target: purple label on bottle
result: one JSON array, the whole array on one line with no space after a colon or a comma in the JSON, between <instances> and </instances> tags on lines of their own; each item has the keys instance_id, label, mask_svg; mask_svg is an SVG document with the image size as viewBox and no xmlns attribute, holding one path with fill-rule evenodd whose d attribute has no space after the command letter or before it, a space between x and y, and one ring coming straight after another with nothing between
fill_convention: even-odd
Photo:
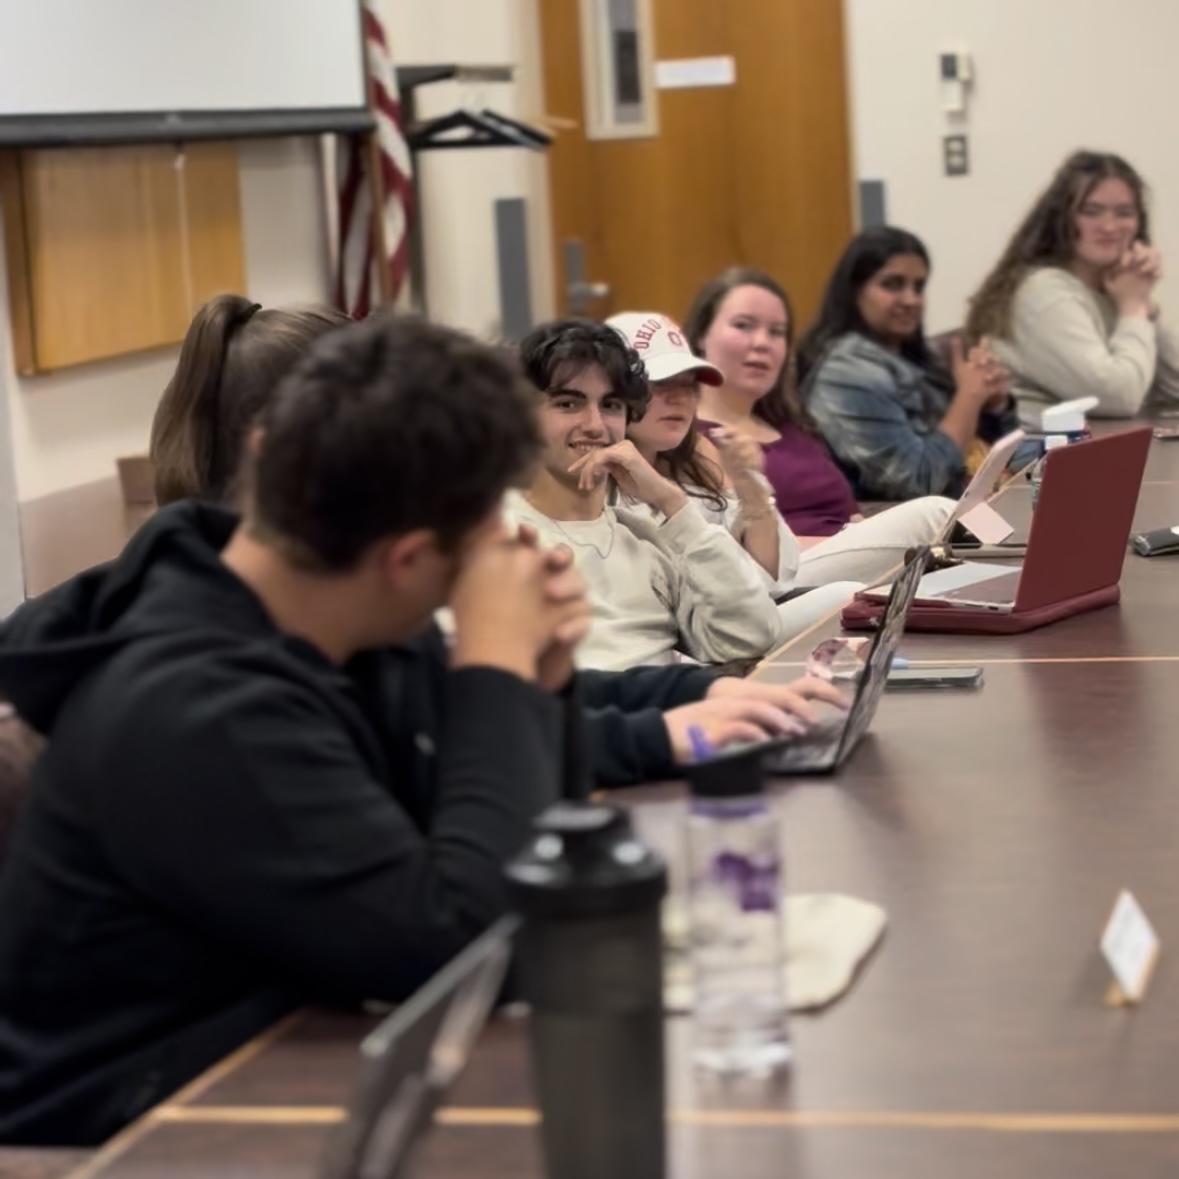
<instances>
[{"instance_id":1,"label":"purple label on bottle","mask_svg":"<svg viewBox=\"0 0 1179 1179\"><path fill-rule=\"evenodd\" d=\"M713 877L716 882L735 892L740 907L743 912L773 912L779 908L779 894L780 866L777 861L764 861L756 862L735 853L727 852L717 856L713 864Z\"/></svg>"}]
</instances>

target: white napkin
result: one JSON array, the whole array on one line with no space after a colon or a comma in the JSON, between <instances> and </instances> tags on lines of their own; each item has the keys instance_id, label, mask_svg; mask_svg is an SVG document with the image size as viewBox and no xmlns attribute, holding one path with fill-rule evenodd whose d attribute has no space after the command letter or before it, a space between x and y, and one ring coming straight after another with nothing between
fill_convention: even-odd
<instances>
[{"instance_id":1,"label":"white napkin","mask_svg":"<svg viewBox=\"0 0 1179 1179\"><path fill-rule=\"evenodd\" d=\"M791 1011L817 1010L835 1001L850 987L858 968L881 939L886 925L886 913L881 907L852 897L835 894L804 894L784 897L783 916L786 931L785 976L786 997ZM686 903L682 898L671 898L665 904L663 918L665 953L665 1006L669 1013L683 1014L692 1010L693 984L689 946L690 928Z\"/></svg>"}]
</instances>

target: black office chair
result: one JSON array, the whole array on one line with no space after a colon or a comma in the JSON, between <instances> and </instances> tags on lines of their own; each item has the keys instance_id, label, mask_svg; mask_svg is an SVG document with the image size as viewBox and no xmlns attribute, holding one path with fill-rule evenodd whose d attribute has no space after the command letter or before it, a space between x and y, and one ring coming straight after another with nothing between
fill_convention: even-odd
<instances>
[{"instance_id":1,"label":"black office chair","mask_svg":"<svg viewBox=\"0 0 1179 1179\"><path fill-rule=\"evenodd\" d=\"M3 867L17 822L28 793L32 767L44 746L44 740L5 707L5 715L0 716L0 870Z\"/></svg>"}]
</instances>

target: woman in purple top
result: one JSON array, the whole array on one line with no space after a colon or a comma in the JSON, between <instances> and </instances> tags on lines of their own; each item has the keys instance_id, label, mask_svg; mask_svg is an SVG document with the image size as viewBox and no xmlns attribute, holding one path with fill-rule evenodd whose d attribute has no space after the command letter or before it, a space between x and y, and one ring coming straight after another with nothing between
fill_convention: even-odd
<instances>
[{"instance_id":1,"label":"woman in purple top","mask_svg":"<svg viewBox=\"0 0 1179 1179\"><path fill-rule=\"evenodd\" d=\"M765 474L773 488L777 507L798 538L833 536L857 515L857 506L849 483L832 458L792 385L788 365L792 339L792 317L786 293L766 274L736 267L708 283L698 294L685 326L690 346L724 374L724 385L704 390L699 415L701 427L709 432L720 426L743 433L761 444L765 455Z\"/></svg>"},{"instance_id":2,"label":"woman in purple top","mask_svg":"<svg viewBox=\"0 0 1179 1179\"><path fill-rule=\"evenodd\" d=\"M809 585L858 576L906 548L936 540L954 506L948 500L932 497L910 501L862 523L850 484L836 464L797 395L791 376L792 315L787 294L770 276L755 269L736 266L710 281L699 291L685 323L685 335L693 351L721 371L724 381L719 387L701 387L697 424L708 434L721 429L756 440L764 455L764 473L773 490L774 502L804 550L802 576Z\"/></svg>"}]
</instances>

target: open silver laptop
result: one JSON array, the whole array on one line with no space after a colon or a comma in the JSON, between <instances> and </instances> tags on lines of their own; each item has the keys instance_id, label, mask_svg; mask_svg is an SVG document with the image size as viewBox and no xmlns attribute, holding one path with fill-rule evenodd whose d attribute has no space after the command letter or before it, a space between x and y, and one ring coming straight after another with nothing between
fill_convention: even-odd
<instances>
[{"instance_id":1,"label":"open silver laptop","mask_svg":"<svg viewBox=\"0 0 1179 1179\"><path fill-rule=\"evenodd\" d=\"M433 1115L465 1067L474 1044L500 992L509 962L518 918L505 917L461 953L374 1030L362 1043L360 1073L346 1120L330 1140L320 1179L404 1179L415 1145L432 1123Z\"/></svg>"},{"instance_id":2,"label":"open silver laptop","mask_svg":"<svg viewBox=\"0 0 1179 1179\"><path fill-rule=\"evenodd\" d=\"M934 600L954 605L981 608L1009 614L1015 607L1022 571L1021 566L967 563L935 571L923 578L918 590L918 597L923 600Z\"/></svg>"},{"instance_id":3,"label":"open silver laptop","mask_svg":"<svg viewBox=\"0 0 1179 1179\"><path fill-rule=\"evenodd\" d=\"M1012 548L1013 555L1020 555L1024 546L1011 544L1009 538L1015 530L989 503L1000 480L1026 439L1023 430L1016 430L995 442L958 501L940 537L941 544L950 541L955 526L960 524L970 532L984 545L1001 545Z\"/></svg>"},{"instance_id":4,"label":"open silver laptop","mask_svg":"<svg viewBox=\"0 0 1179 1179\"><path fill-rule=\"evenodd\" d=\"M833 713L802 736L785 739L768 750L764 762L767 772L779 775L798 775L834 772L845 763L868 730L874 717L905 626L905 619L930 559L930 549L921 547L913 555L910 562L894 582L856 686L856 694L848 713Z\"/></svg>"},{"instance_id":5,"label":"open silver laptop","mask_svg":"<svg viewBox=\"0 0 1179 1179\"><path fill-rule=\"evenodd\" d=\"M921 581L917 601L933 601L950 606L1002 613L1028 613L1117 589L1152 435L1149 427L1132 429L1055 449L1045 459L1042 489L1029 532L1026 558L1020 567L968 562L930 573Z\"/></svg>"}]
</instances>

